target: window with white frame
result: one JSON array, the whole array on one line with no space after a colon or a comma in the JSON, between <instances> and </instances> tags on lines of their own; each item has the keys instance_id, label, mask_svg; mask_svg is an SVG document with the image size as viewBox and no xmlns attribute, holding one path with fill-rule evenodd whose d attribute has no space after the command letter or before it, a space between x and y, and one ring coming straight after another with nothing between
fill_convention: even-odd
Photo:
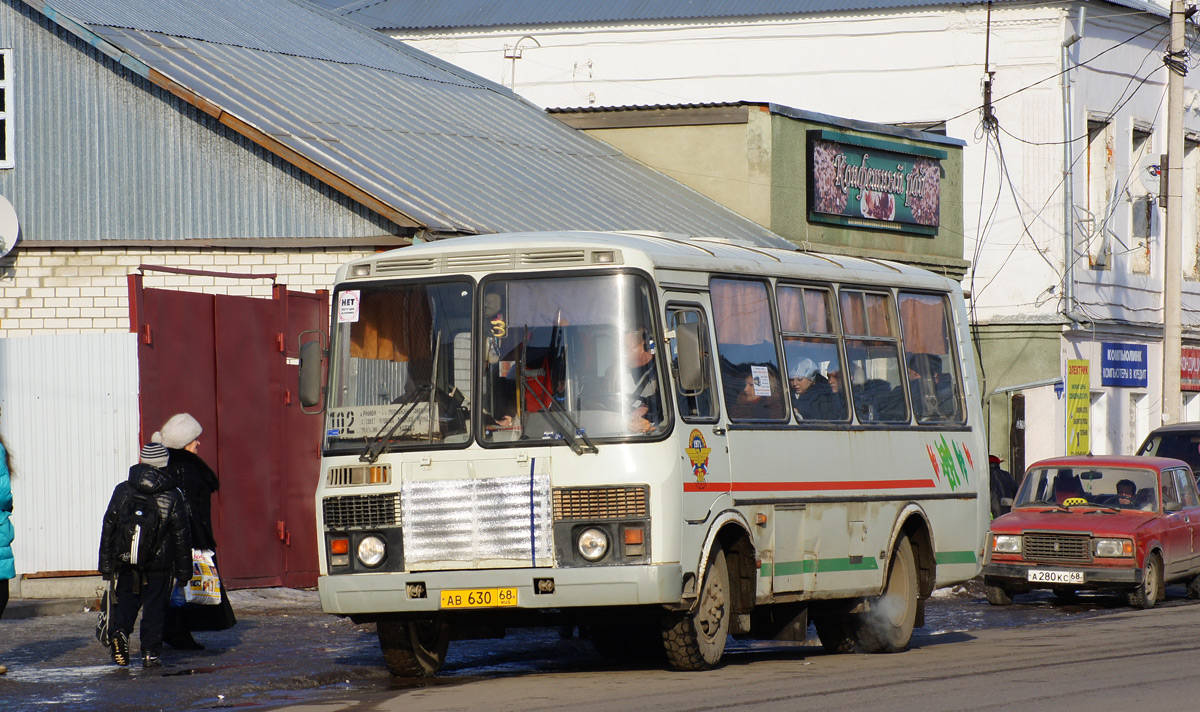
<instances>
[{"instance_id":1,"label":"window with white frame","mask_svg":"<svg viewBox=\"0 0 1200 712\"><path fill-rule=\"evenodd\" d=\"M1184 258L1182 266L1184 278L1191 281L1200 280L1200 178L1197 173L1200 169L1200 134L1188 134L1185 138L1183 166L1183 217L1182 240Z\"/></svg>"},{"instance_id":2,"label":"window with white frame","mask_svg":"<svg viewBox=\"0 0 1200 712\"><path fill-rule=\"evenodd\" d=\"M1116 203L1113 196L1115 185L1114 141L1112 121L1107 118L1088 118L1088 142L1086 158L1086 181L1087 185L1086 202L1083 206L1086 218L1085 231L1087 235L1090 266L1094 269L1103 270L1111 269L1113 234L1110 210Z\"/></svg>"},{"instance_id":3,"label":"window with white frame","mask_svg":"<svg viewBox=\"0 0 1200 712\"><path fill-rule=\"evenodd\" d=\"M1152 129L1148 126L1135 125L1131 133L1130 171L1132 175L1128 181L1130 189L1131 222L1129 232L1128 251L1130 271L1136 274L1150 275L1152 259L1151 248L1156 219L1155 198L1141 186L1140 176L1135 175L1144 161L1150 157L1152 148Z\"/></svg>"},{"instance_id":4,"label":"window with white frame","mask_svg":"<svg viewBox=\"0 0 1200 712\"><path fill-rule=\"evenodd\" d=\"M13 133L12 110L13 97L12 88L12 49L0 49L0 169L13 167Z\"/></svg>"}]
</instances>

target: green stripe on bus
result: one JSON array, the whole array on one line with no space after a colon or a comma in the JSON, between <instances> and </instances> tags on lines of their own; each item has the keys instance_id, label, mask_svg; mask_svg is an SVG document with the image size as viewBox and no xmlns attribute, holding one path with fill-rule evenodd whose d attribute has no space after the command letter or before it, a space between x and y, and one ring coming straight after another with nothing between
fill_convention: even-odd
<instances>
[{"instance_id":1,"label":"green stripe on bus","mask_svg":"<svg viewBox=\"0 0 1200 712\"><path fill-rule=\"evenodd\" d=\"M853 561L849 558L823 559L772 563L762 562L760 573L764 576L783 576L798 575L810 573L825 573L849 571L874 570L879 568L878 561L873 557L864 557L858 561Z\"/></svg>"},{"instance_id":2,"label":"green stripe on bus","mask_svg":"<svg viewBox=\"0 0 1200 712\"><path fill-rule=\"evenodd\" d=\"M944 552L937 552L935 556L935 560L937 564L972 564L977 562L976 554L972 551L946 551Z\"/></svg>"},{"instance_id":3,"label":"green stripe on bus","mask_svg":"<svg viewBox=\"0 0 1200 712\"><path fill-rule=\"evenodd\" d=\"M879 568L878 560L873 557L863 557L861 561L853 562L848 558L824 559L770 563L766 562L761 563L760 576L789 576L813 573L825 573L849 571L875 570ZM935 557L937 564L974 564L977 560L975 553L971 551L950 551L946 552L938 552Z\"/></svg>"}]
</instances>

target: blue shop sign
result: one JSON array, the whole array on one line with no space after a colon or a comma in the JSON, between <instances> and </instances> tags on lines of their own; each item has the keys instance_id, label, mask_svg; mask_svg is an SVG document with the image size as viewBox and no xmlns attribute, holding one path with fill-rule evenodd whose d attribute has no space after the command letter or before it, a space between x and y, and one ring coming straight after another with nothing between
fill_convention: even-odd
<instances>
[{"instance_id":1,"label":"blue shop sign","mask_svg":"<svg viewBox=\"0 0 1200 712\"><path fill-rule=\"evenodd\" d=\"M1148 387L1148 361L1147 344L1101 343L1101 385L1123 387Z\"/></svg>"}]
</instances>

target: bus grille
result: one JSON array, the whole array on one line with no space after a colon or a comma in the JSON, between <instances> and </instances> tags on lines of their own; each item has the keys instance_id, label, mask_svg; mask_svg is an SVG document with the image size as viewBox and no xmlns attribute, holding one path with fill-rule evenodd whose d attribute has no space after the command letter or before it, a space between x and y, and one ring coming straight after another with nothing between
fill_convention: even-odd
<instances>
[{"instance_id":1,"label":"bus grille","mask_svg":"<svg viewBox=\"0 0 1200 712\"><path fill-rule=\"evenodd\" d=\"M409 571L434 569L532 566L549 566L553 563L549 473L540 472L532 476L485 477L465 479L418 481L404 479L402 493L405 526L404 535L405 566Z\"/></svg>"},{"instance_id":2,"label":"bus grille","mask_svg":"<svg viewBox=\"0 0 1200 712\"><path fill-rule=\"evenodd\" d=\"M379 494L327 497L323 501L323 512L325 527L330 528L365 528L397 525L401 523L400 495L395 493Z\"/></svg>"},{"instance_id":3,"label":"bus grille","mask_svg":"<svg viewBox=\"0 0 1200 712\"><path fill-rule=\"evenodd\" d=\"M1084 536L1073 536L1054 534L1028 534L1024 534L1024 558L1034 560L1058 560L1087 561L1091 560L1090 545L1090 537Z\"/></svg>"},{"instance_id":4,"label":"bus grille","mask_svg":"<svg viewBox=\"0 0 1200 712\"><path fill-rule=\"evenodd\" d=\"M388 463L380 465L362 465L331 467L328 472L327 481L328 486L341 486L371 484L389 484L391 480L391 467Z\"/></svg>"},{"instance_id":5,"label":"bus grille","mask_svg":"<svg viewBox=\"0 0 1200 712\"><path fill-rule=\"evenodd\" d=\"M554 521L571 520L618 519L641 518L647 517L647 488L643 486L627 487L585 488L558 488L553 491Z\"/></svg>"}]
</instances>

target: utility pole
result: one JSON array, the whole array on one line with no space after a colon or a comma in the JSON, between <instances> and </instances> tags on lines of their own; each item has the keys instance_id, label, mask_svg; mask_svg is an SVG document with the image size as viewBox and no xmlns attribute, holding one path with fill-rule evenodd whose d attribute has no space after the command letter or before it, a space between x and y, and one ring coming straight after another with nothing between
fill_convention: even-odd
<instances>
[{"instance_id":1,"label":"utility pole","mask_svg":"<svg viewBox=\"0 0 1200 712\"><path fill-rule=\"evenodd\" d=\"M1182 164L1184 153L1184 77L1188 67L1185 45L1185 26L1186 16L1183 0L1172 0L1170 15L1170 40L1169 49L1164 61L1168 71L1167 101L1166 222L1164 253L1163 304L1163 324L1162 423L1167 424L1178 422L1181 407L1180 368L1182 342L1181 327L1183 180Z\"/></svg>"}]
</instances>

